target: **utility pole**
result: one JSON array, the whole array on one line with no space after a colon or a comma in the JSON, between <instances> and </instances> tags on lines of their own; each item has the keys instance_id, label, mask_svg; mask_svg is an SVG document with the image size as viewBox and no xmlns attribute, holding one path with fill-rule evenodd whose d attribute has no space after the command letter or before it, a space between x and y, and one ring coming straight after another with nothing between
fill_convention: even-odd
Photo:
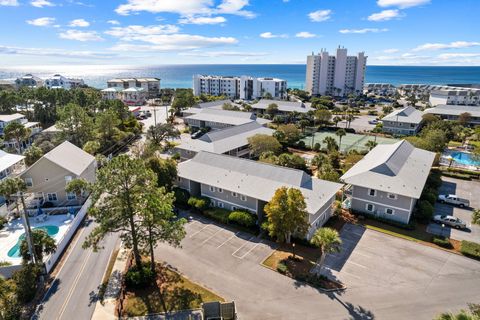
<instances>
[{"instance_id":1,"label":"utility pole","mask_svg":"<svg viewBox=\"0 0 480 320\"><path fill-rule=\"evenodd\" d=\"M154 122L156 128L157 123L156 110L156 106L155 103L153 107L154 113Z\"/></svg>"},{"instance_id":2,"label":"utility pole","mask_svg":"<svg viewBox=\"0 0 480 320\"><path fill-rule=\"evenodd\" d=\"M18 192L17 197L20 197L23 208L23 217L25 228L25 238L27 242L30 255L32 261L35 265L37 263L35 254L34 249L32 236L31 231L30 223L28 218L28 214L26 206L23 192Z\"/></svg>"}]
</instances>

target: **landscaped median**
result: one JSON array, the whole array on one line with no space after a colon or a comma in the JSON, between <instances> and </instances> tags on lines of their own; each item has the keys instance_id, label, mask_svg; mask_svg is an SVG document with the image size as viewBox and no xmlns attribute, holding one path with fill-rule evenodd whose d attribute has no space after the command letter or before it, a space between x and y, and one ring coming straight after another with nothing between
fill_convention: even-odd
<instances>
[{"instance_id":1,"label":"landscaped median","mask_svg":"<svg viewBox=\"0 0 480 320\"><path fill-rule=\"evenodd\" d=\"M317 248L312 248L296 244L294 249L291 245L285 244L277 249L260 264L265 267L291 278L308 284L323 291L332 291L345 289L344 285L338 282L331 280L324 276L319 276L310 272L315 267L317 262L321 255L321 251Z\"/></svg>"}]
</instances>

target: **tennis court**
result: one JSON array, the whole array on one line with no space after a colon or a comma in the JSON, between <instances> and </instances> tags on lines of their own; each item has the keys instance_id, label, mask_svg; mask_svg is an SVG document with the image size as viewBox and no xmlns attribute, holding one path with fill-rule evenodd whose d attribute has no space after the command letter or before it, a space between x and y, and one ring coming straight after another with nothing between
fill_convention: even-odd
<instances>
[{"instance_id":1,"label":"tennis court","mask_svg":"<svg viewBox=\"0 0 480 320\"><path fill-rule=\"evenodd\" d=\"M347 152L354 149L358 151L364 151L369 149L365 144L369 141L375 141L379 144L392 144L398 141L397 139L388 138L382 137L348 133L342 137L340 149L343 152ZM315 132L314 137L308 136L302 139L306 145L311 147L317 143L321 144L321 148L327 147L323 141L326 137L330 137L334 138L338 145L339 137L333 132Z\"/></svg>"}]
</instances>

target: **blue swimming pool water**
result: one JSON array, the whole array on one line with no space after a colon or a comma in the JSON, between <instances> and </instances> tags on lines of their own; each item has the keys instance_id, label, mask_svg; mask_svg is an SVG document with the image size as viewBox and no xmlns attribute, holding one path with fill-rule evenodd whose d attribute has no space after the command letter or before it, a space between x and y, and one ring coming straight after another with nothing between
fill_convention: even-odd
<instances>
[{"instance_id":1,"label":"blue swimming pool water","mask_svg":"<svg viewBox=\"0 0 480 320\"><path fill-rule=\"evenodd\" d=\"M480 166L480 161L474 159L472 155L469 153L467 153L458 151L456 152L451 153L451 156L455 162L465 165L472 166Z\"/></svg>"},{"instance_id":2,"label":"blue swimming pool water","mask_svg":"<svg viewBox=\"0 0 480 320\"><path fill-rule=\"evenodd\" d=\"M25 233L21 234L17 242L7 253L8 257L15 258L19 258L20 256L20 246L21 242L25 237ZM54 226L48 225L50 226L45 226L33 228L35 230L42 230L44 231L49 235L53 237L54 236L58 233L59 229L59 227L58 226Z\"/></svg>"}]
</instances>

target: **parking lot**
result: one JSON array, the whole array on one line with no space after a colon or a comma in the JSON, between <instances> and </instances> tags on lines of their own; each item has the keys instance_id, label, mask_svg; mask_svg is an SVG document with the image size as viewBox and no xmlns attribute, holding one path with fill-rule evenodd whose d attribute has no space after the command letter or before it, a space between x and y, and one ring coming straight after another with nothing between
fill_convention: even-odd
<instances>
[{"instance_id":1,"label":"parking lot","mask_svg":"<svg viewBox=\"0 0 480 320\"><path fill-rule=\"evenodd\" d=\"M467 229L461 230L453 229L447 226L443 227L439 224L431 223L428 227L427 231L431 233L448 237L458 240L466 240L476 242L480 242L480 226L476 225L472 225L471 221L473 208L480 208L480 182L476 181L468 181L446 177L442 177L443 183L439 191L440 194L454 194L462 198L468 199L470 202L470 208L462 208L448 204L436 203L434 214L437 215L452 215L461 219L467 224Z\"/></svg>"},{"instance_id":2,"label":"parking lot","mask_svg":"<svg viewBox=\"0 0 480 320\"><path fill-rule=\"evenodd\" d=\"M327 263L331 268L328 272L337 277L347 285L347 291L335 293L325 293L266 268L260 264L275 248L276 244L265 241L246 233L222 227L202 217L194 216L186 226L187 233L179 249L160 242L155 254L158 260L165 261L192 280L210 289L229 301L235 301L239 319L340 319L431 319L440 312L466 308L466 303L480 299L480 262L369 230L345 229L341 236L344 240L343 259L332 260L332 256L327 257Z\"/></svg>"},{"instance_id":3,"label":"parking lot","mask_svg":"<svg viewBox=\"0 0 480 320\"><path fill-rule=\"evenodd\" d=\"M351 288L360 287L370 284L380 288L389 288L393 290L403 288L423 286L427 287L433 282L440 281L455 284L455 278L460 275L466 275L477 276L480 271L480 263L471 259L402 239L394 237L356 225L346 224L342 230L341 237L343 242L341 252L328 255L325 262L325 267L322 268L322 274L332 276L345 283Z\"/></svg>"}]
</instances>

